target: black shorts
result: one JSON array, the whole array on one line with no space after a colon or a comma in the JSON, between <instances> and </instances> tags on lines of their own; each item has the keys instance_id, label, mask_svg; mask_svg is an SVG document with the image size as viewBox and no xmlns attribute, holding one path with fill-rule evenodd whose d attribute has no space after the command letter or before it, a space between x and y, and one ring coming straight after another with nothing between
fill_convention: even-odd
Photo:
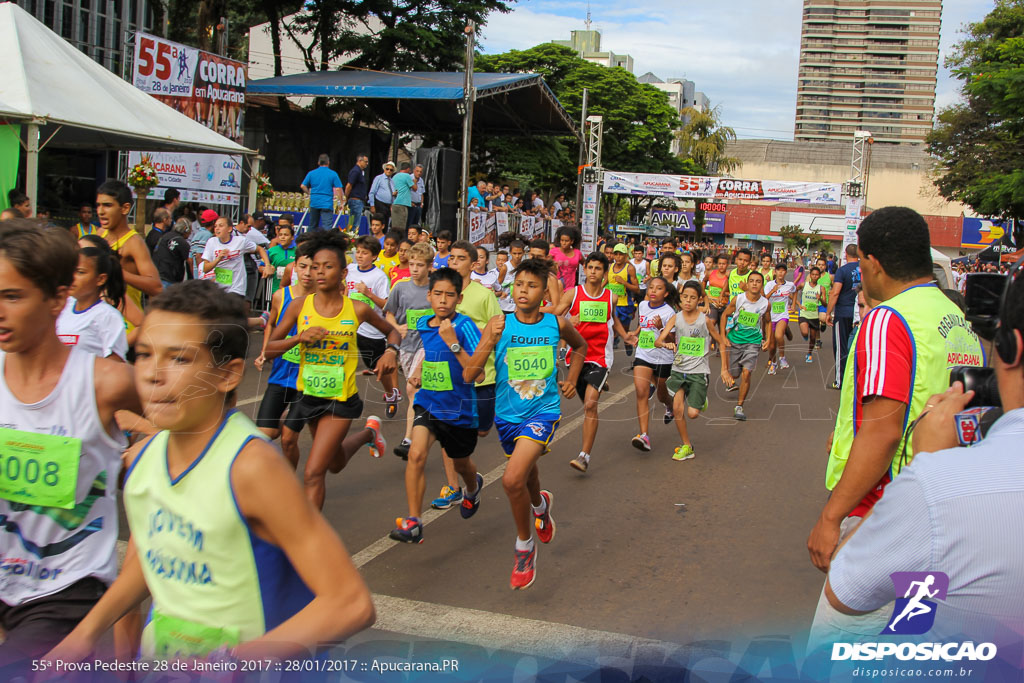
<instances>
[{"instance_id":1,"label":"black shorts","mask_svg":"<svg viewBox=\"0 0 1024 683\"><path fill-rule=\"evenodd\" d=\"M374 369L376 364L387 348L387 342L386 338L373 338L357 334L357 347L361 358L365 366L369 369Z\"/></svg>"},{"instance_id":2,"label":"black shorts","mask_svg":"<svg viewBox=\"0 0 1024 683\"><path fill-rule=\"evenodd\" d=\"M713 322L717 324L720 319L722 311L724 310L713 305L709 305L709 311L707 317Z\"/></svg>"},{"instance_id":3,"label":"black shorts","mask_svg":"<svg viewBox=\"0 0 1024 683\"><path fill-rule=\"evenodd\" d=\"M268 429L279 429L285 412L303 396L297 389L276 384L268 384L260 404L255 423L257 427Z\"/></svg>"},{"instance_id":4,"label":"black shorts","mask_svg":"<svg viewBox=\"0 0 1024 683\"><path fill-rule=\"evenodd\" d=\"M635 368L639 366L650 368L653 372L653 376L658 379L667 379L671 373L672 367L672 363L660 364L654 364L638 358L634 358L632 367Z\"/></svg>"},{"instance_id":5,"label":"black shorts","mask_svg":"<svg viewBox=\"0 0 1024 683\"><path fill-rule=\"evenodd\" d=\"M581 401L585 401L586 389L588 385L594 387L600 392L605 390L607 381L609 374L609 369L592 362L585 362L582 370L576 384L576 391Z\"/></svg>"},{"instance_id":6,"label":"black shorts","mask_svg":"<svg viewBox=\"0 0 1024 683\"><path fill-rule=\"evenodd\" d=\"M418 426L427 428L440 444L450 458L457 459L469 457L475 449L478 439L477 428L456 426L438 419L422 406L414 404L414 428Z\"/></svg>"},{"instance_id":7,"label":"black shorts","mask_svg":"<svg viewBox=\"0 0 1024 683\"><path fill-rule=\"evenodd\" d=\"M803 324L804 323L808 324L809 329L819 331L821 330L821 322L818 318L813 319L799 318L799 323Z\"/></svg>"},{"instance_id":8,"label":"black shorts","mask_svg":"<svg viewBox=\"0 0 1024 683\"><path fill-rule=\"evenodd\" d=\"M31 660L40 658L50 650L74 629L105 593L107 585L92 576L78 581L53 594L35 599L20 605L12 606L0 601L0 627L5 633L5 640L0 646L0 676L4 680L11 680L17 675L26 676L30 681Z\"/></svg>"},{"instance_id":9,"label":"black shorts","mask_svg":"<svg viewBox=\"0 0 1024 683\"><path fill-rule=\"evenodd\" d=\"M306 424L313 422L326 415L342 419L355 419L360 417L363 407L363 403L359 395L355 394L344 401L303 395L297 402L293 403L284 422L284 426L295 432L300 432Z\"/></svg>"},{"instance_id":10,"label":"black shorts","mask_svg":"<svg viewBox=\"0 0 1024 683\"><path fill-rule=\"evenodd\" d=\"M489 431L493 425L495 413L496 384L475 387L476 399L476 406L478 418L478 431L483 432Z\"/></svg>"}]
</instances>

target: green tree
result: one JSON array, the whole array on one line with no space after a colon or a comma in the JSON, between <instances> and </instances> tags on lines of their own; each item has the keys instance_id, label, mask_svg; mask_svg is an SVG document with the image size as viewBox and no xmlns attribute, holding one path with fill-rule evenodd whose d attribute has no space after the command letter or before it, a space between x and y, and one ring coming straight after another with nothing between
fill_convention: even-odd
<instances>
[{"instance_id":1,"label":"green tree","mask_svg":"<svg viewBox=\"0 0 1024 683\"><path fill-rule=\"evenodd\" d=\"M808 250L808 238L810 238L810 250L813 251L826 248L829 244L828 240L822 236L820 230L816 229L812 229L809 233L805 233L799 225L787 225L780 228L779 233L790 252L794 251L801 256Z\"/></svg>"},{"instance_id":2,"label":"green tree","mask_svg":"<svg viewBox=\"0 0 1024 683\"><path fill-rule=\"evenodd\" d=\"M588 88L588 115L603 115L602 165L606 168L624 172L681 173L687 166L670 152L673 130L680 123L665 94L650 85L638 83L632 74L621 68L606 68L583 60L570 48L548 43L520 51L515 50L495 55L478 55L475 64L479 72L537 73L543 75L547 84L574 121L580 121L583 89ZM574 138L505 138L493 136L474 135L473 166L495 176L519 175L530 178L531 184L555 191L573 192L575 186L579 144ZM617 215L621 197L612 203L606 215Z\"/></svg>"},{"instance_id":3,"label":"green tree","mask_svg":"<svg viewBox=\"0 0 1024 683\"><path fill-rule=\"evenodd\" d=\"M721 125L719 107L704 111L689 106L681 115L683 122L682 128L675 135L680 147L679 157L683 159L691 159L708 173L713 174L727 173L740 165L740 159L726 155L726 150L729 143L737 139L733 128Z\"/></svg>"},{"instance_id":4,"label":"green tree","mask_svg":"<svg viewBox=\"0 0 1024 683\"><path fill-rule=\"evenodd\" d=\"M965 101L940 111L936 127L928 137L928 149L939 161L934 183L942 197L968 205L980 215L1024 219L1024 0L997 0L995 8L980 22L968 25L965 39L956 45L946 63L962 83L960 90Z\"/></svg>"}]
</instances>

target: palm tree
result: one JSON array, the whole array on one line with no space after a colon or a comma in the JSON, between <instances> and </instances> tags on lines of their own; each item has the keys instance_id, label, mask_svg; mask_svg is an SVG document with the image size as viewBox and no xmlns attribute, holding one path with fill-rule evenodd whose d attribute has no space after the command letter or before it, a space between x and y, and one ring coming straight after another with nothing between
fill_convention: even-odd
<instances>
[{"instance_id":1,"label":"palm tree","mask_svg":"<svg viewBox=\"0 0 1024 683\"><path fill-rule=\"evenodd\" d=\"M721 125L719 107L704 111L691 107L682 111L680 116L685 125L675 134L680 150L678 156L683 159L691 159L703 168L710 175L726 173L739 166L741 162L738 158L725 156L728 143L737 139L735 132L731 127Z\"/></svg>"}]
</instances>

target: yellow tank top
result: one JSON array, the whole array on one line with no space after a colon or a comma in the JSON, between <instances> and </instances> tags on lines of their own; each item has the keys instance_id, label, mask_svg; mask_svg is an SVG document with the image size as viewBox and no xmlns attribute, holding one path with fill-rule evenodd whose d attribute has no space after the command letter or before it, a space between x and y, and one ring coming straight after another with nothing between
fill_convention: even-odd
<instances>
[{"instance_id":1,"label":"yellow tank top","mask_svg":"<svg viewBox=\"0 0 1024 683\"><path fill-rule=\"evenodd\" d=\"M629 266L627 262L620 271L616 272L614 266L611 266L609 273L609 283L608 287L617 297L616 306L624 306L628 305L627 292L625 285L629 278L628 273Z\"/></svg>"},{"instance_id":2,"label":"yellow tank top","mask_svg":"<svg viewBox=\"0 0 1024 683\"><path fill-rule=\"evenodd\" d=\"M129 240L133 236L138 234L134 229L130 229L127 233L110 245L113 251L118 252ZM130 286L126 286L126 294L142 311L142 292L134 287ZM106 239L109 233L109 230L104 229L100 232L100 236ZM126 319L126 330L131 331L135 326L130 323Z\"/></svg>"},{"instance_id":3,"label":"yellow tank top","mask_svg":"<svg viewBox=\"0 0 1024 683\"><path fill-rule=\"evenodd\" d=\"M327 336L316 344L301 344L300 365L296 388L308 396L344 401L357 394L356 378L358 355L356 333L359 325L351 299L344 296L342 310L336 317L328 318L317 313L314 303L315 294L305 297L296 325L298 334L311 327L322 327L328 331Z\"/></svg>"}]
</instances>

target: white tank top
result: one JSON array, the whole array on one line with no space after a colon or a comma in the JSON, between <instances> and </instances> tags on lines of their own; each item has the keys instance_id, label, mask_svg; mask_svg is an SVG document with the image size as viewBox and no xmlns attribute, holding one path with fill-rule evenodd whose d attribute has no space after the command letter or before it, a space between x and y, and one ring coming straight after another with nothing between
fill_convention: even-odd
<instances>
[{"instance_id":1,"label":"white tank top","mask_svg":"<svg viewBox=\"0 0 1024 683\"><path fill-rule=\"evenodd\" d=\"M110 585L117 573L116 545L118 526L116 495L121 453L127 444L123 436L111 437L101 423L95 400L94 355L72 347L58 384L47 397L33 404L23 404L11 394L4 379L6 354L0 352L0 434L0 465L2 472L0 494L18 499L18 491L39 491L26 483L53 479L56 492L67 469L65 459L74 460L73 455L60 459L55 453L79 450L77 478L72 490L68 483L67 508L27 504L0 496L0 598L8 605L18 605L59 591L84 578L94 577Z\"/></svg>"},{"instance_id":2,"label":"white tank top","mask_svg":"<svg viewBox=\"0 0 1024 683\"><path fill-rule=\"evenodd\" d=\"M646 345L652 344L660 334L663 328L673 324L675 317L675 312L669 304L665 303L656 308L652 308L649 302L645 300L640 302L638 326L639 334L638 344L636 350L636 358L655 365L672 364L674 354L670 349L660 348L654 348ZM656 316L660 317L661 327L653 327L652 319Z\"/></svg>"}]
</instances>

